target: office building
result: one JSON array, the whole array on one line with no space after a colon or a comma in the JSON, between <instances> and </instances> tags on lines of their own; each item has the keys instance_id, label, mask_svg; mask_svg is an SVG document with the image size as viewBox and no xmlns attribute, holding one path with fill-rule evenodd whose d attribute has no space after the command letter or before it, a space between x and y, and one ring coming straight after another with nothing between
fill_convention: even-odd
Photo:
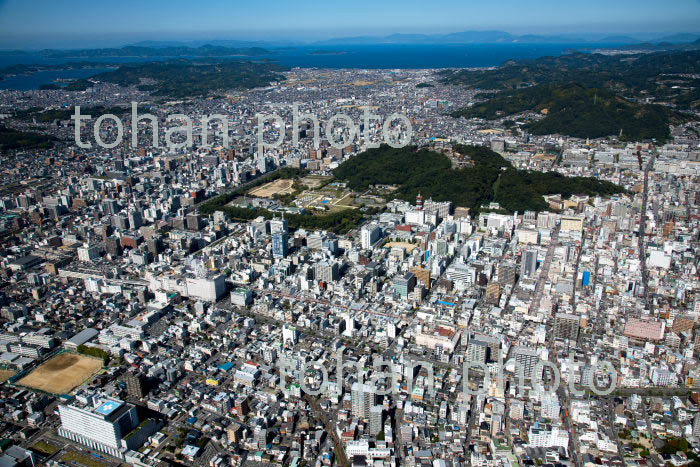
<instances>
[{"instance_id":1,"label":"office building","mask_svg":"<svg viewBox=\"0 0 700 467\"><path fill-rule=\"evenodd\" d=\"M399 295L402 299L406 299L413 290L416 284L416 276L412 272L408 272L400 277L394 278L393 282L395 293Z\"/></svg>"},{"instance_id":2,"label":"office building","mask_svg":"<svg viewBox=\"0 0 700 467\"><path fill-rule=\"evenodd\" d=\"M370 249L381 237L381 229L378 225L374 224L370 224L362 227L361 232L361 247L364 249Z\"/></svg>"},{"instance_id":3,"label":"office building","mask_svg":"<svg viewBox=\"0 0 700 467\"><path fill-rule=\"evenodd\" d=\"M271 234L281 233L288 234L288 222L285 218L278 219L276 218L269 221L270 229Z\"/></svg>"},{"instance_id":4,"label":"office building","mask_svg":"<svg viewBox=\"0 0 700 467\"><path fill-rule=\"evenodd\" d=\"M521 276L525 278L529 278L533 277L537 268L537 260L538 254L536 250L526 250L522 258L521 272Z\"/></svg>"},{"instance_id":5,"label":"office building","mask_svg":"<svg viewBox=\"0 0 700 467\"><path fill-rule=\"evenodd\" d=\"M321 250L323 247L323 241L325 237L322 233L314 233L306 236L307 244L308 248L312 249Z\"/></svg>"},{"instance_id":6,"label":"office building","mask_svg":"<svg viewBox=\"0 0 700 467\"><path fill-rule=\"evenodd\" d=\"M286 258L288 251L288 235L282 231L278 231L272 235L272 244L273 256L276 258Z\"/></svg>"}]
</instances>

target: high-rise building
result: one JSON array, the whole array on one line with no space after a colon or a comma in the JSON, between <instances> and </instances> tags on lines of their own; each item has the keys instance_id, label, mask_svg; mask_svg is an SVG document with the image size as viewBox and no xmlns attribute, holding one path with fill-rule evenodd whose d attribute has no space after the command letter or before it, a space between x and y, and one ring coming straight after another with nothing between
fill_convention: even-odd
<instances>
[{"instance_id":1,"label":"high-rise building","mask_svg":"<svg viewBox=\"0 0 700 467\"><path fill-rule=\"evenodd\" d=\"M279 219L275 218L275 219L270 220L269 224L270 226L270 231L273 235L277 233L283 233L288 234L288 222L285 218Z\"/></svg>"},{"instance_id":2,"label":"high-rise building","mask_svg":"<svg viewBox=\"0 0 700 467\"><path fill-rule=\"evenodd\" d=\"M119 239L113 236L109 236L105 241L105 248L107 253L113 257L120 256L122 252L122 248Z\"/></svg>"},{"instance_id":3,"label":"high-rise building","mask_svg":"<svg viewBox=\"0 0 700 467\"><path fill-rule=\"evenodd\" d=\"M363 419L368 419L370 415L370 410L375 404L375 395L373 389L370 385L356 382L351 386L351 392L352 414L357 417Z\"/></svg>"},{"instance_id":4,"label":"high-rise building","mask_svg":"<svg viewBox=\"0 0 700 467\"><path fill-rule=\"evenodd\" d=\"M140 211L131 211L133 212L129 213L128 219L129 223L131 229L137 229L143 225L143 219L142 215Z\"/></svg>"},{"instance_id":5,"label":"high-rise building","mask_svg":"<svg viewBox=\"0 0 700 467\"><path fill-rule=\"evenodd\" d=\"M540 361L537 351L531 348L520 346L518 346L513 349L513 357L515 361L520 368L516 366L515 375L520 376L520 369L521 368L526 379L531 379L534 373L535 368Z\"/></svg>"},{"instance_id":6,"label":"high-rise building","mask_svg":"<svg viewBox=\"0 0 700 467\"><path fill-rule=\"evenodd\" d=\"M338 270L338 264L334 262L330 262L326 260L316 263L314 266L315 280L321 282L332 282L338 279L339 275Z\"/></svg>"},{"instance_id":7,"label":"high-rise building","mask_svg":"<svg viewBox=\"0 0 700 467\"><path fill-rule=\"evenodd\" d=\"M323 240L322 244L323 250L328 252L333 256L337 255L338 251L338 240L335 238L327 238Z\"/></svg>"},{"instance_id":8,"label":"high-rise building","mask_svg":"<svg viewBox=\"0 0 700 467\"><path fill-rule=\"evenodd\" d=\"M164 249L162 240L158 237L154 237L147 240L146 245L149 252L154 255L157 255L163 251Z\"/></svg>"},{"instance_id":9,"label":"high-rise building","mask_svg":"<svg viewBox=\"0 0 700 467\"><path fill-rule=\"evenodd\" d=\"M496 336L478 333L465 333L462 337L462 341L467 343L466 355L469 362L479 362L483 363L490 362L495 362L499 361L501 349L500 350L501 343L500 339Z\"/></svg>"},{"instance_id":10,"label":"high-rise building","mask_svg":"<svg viewBox=\"0 0 700 467\"><path fill-rule=\"evenodd\" d=\"M86 262L92 262L100 257L100 248L96 245L92 245L86 244L82 247L78 248L78 257L79 261Z\"/></svg>"},{"instance_id":11,"label":"high-rise building","mask_svg":"<svg viewBox=\"0 0 700 467\"><path fill-rule=\"evenodd\" d=\"M298 338L299 334L298 330L293 326L286 324L283 327L282 331L283 345L289 343L293 346L298 342Z\"/></svg>"},{"instance_id":12,"label":"high-rise building","mask_svg":"<svg viewBox=\"0 0 700 467\"><path fill-rule=\"evenodd\" d=\"M381 229L378 225L374 224L370 224L362 227L361 232L361 246L363 249L367 249L371 248L374 243L378 241L381 237Z\"/></svg>"},{"instance_id":13,"label":"high-rise building","mask_svg":"<svg viewBox=\"0 0 700 467\"><path fill-rule=\"evenodd\" d=\"M272 235L272 244L273 256L277 258L284 258L287 256L288 248L288 235L282 231L278 231Z\"/></svg>"},{"instance_id":14,"label":"high-rise building","mask_svg":"<svg viewBox=\"0 0 700 467\"><path fill-rule=\"evenodd\" d=\"M123 230L125 230L129 228L129 224L128 219L127 217L123 215L118 214L113 216L112 217L112 225L117 228Z\"/></svg>"},{"instance_id":15,"label":"high-rise building","mask_svg":"<svg viewBox=\"0 0 700 467\"><path fill-rule=\"evenodd\" d=\"M125 376L126 389L129 396L139 399L143 397L147 394L147 380L145 376L139 373L128 372Z\"/></svg>"},{"instance_id":16,"label":"high-rise building","mask_svg":"<svg viewBox=\"0 0 700 467\"><path fill-rule=\"evenodd\" d=\"M344 323L345 329L344 327L343 335L350 337L352 337L354 333L355 327L355 317L349 314L346 314L344 318Z\"/></svg>"},{"instance_id":17,"label":"high-rise building","mask_svg":"<svg viewBox=\"0 0 700 467\"><path fill-rule=\"evenodd\" d=\"M536 250L526 250L522 258L521 273L522 277L530 278L534 275L537 268L537 258L538 254Z\"/></svg>"},{"instance_id":18,"label":"high-rise building","mask_svg":"<svg viewBox=\"0 0 700 467\"><path fill-rule=\"evenodd\" d=\"M674 318L673 323L671 327L671 331L675 333L680 333L686 331L692 331L696 324L694 317L689 315L679 315Z\"/></svg>"},{"instance_id":19,"label":"high-rise building","mask_svg":"<svg viewBox=\"0 0 700 467\"><path fill-rule=\"evenodd\" d=\"M323 247L323 241L325 237L322 233L313 233L306 237L307 241L307 245L310 249L314 249L321 250Z\"/></svg>"},{"instance_id":20,"label":"high-rise building","mask_svg":"<svg viewBox=\"0 0 700 467\"><path fill-rule=\"evenodd\" d=\"M383 430L383 405L375 405L370 408L369 419L369 423L370 435L375 436Z\"/></svg>"},{"instance_id":21,"label":"high-rise building","mask_svg":"<svg viewBox=\"0 0 700 467\"><path fill-rule=\"evenodd\" d=\"M416 284L416 279L415 275L411 272L407 272L401 277L394 278L393 283L395 292L402 298L406 299L413 290Z\"/></svg>"},{"instance_id":22,"label":"high-rise building","mask_svg":"<svg viewBox=\"0 0 700 467\"><path fill-rule=\"evenodd\" d=\"M76 400L72 405L59 405L59 413L61 421L61 426L58 430L59 435L78 443L121 459L123 459L126 448L122 443L127 434L139 425L139 421L136 406L115 399L99 398L91 396L83 401Z\"/></svg>"},{"instance_id":23,"label":"high-rise building","mask_svg":"<svg viewBox=\"0 0 700 467\"><path fill-rule=\"evenodd\" d=\"M505 264L501 263L498 267L498 282L503 285L511 285L515 282L516 276L517 266L514 264Z\"/></svg>"},{"instance_id":24,"label":"high-rise building","mask_svg":"<svg viewBox=\"0 0 700 467\"><path fill-rule=\"evenodd\" d=\"M485 363L487 359L488 353L488 344L485 342L476 338L471 338L467 346L466 355L467 361L471 363Z\"/></svg>"},{"instance_id":25,"label":"high-rise building","mask_svg":"<svg viewBox=\"0 0 700 467\"><path fill-rule=\"evenodd\" d=\"M195 231L199 231L201 228L201 219L199 215L197 214L188 214L186 218L186 226L188 230Z\"/></svg>"},{"instance_id":26,"label":"high-rise building","mask_svg":"<svg viewBox=\"0 0 700 467\"><path fill-rule=\"evenodd\" d=\"M692 428L692 432L693 436L697 437L700 436L700 414L696 414L693 420Z\"/></svg>"},{"instance_id":27,"label":"high-rise building","mask_svg":"<svg viewBox=\"0 0 700 467\"><path fill-rule=\"evenodd\" d=\"M420 282L429 288L431 284L431 273L429 269L421 267L414 267L410 268L410 272L416 276L417 282Z\"/></svg>"},{"instance_id":28,"label":"high-rise building","mask_svg":"<svg viewBox=\"0 0 700 467\"><path fill-rule=\"evenodd\" d=\"M443 202L432 201L434 200L430 199L424 201L423 206L423 211L431 211L436 213L439 218L443 219L450 215L451 207L451 202L447 201Z\"/></svg>"},{"instance_id":29,"label":"high-rise building","mask_svg":"<svg viewBox=\"0 0 700 467\"><path fill-rule=\"evenodd\" d=\"M501 293L501 287L499 283L495 282L491 282L487 284L485 298L486 303L493 304L498 304L500 299Z\"/></svg>"},{"instance_id":30,"label":"high-rise building","mask_svg":"<svg viewBox=\"0 0 700 467\"><path fill-rule=\"evenodd\" d=\"M578 336L580 324L579 317L575 315L563 313L556 313L554 321L554 337L556 338L572 340L576 340Z\"/></svg>"}]
</instances>

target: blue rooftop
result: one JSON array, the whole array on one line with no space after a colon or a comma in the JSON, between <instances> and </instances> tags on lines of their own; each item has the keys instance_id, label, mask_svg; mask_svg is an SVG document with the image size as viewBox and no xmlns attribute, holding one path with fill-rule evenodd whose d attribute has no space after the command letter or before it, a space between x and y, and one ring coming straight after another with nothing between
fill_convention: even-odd
<instances>
[{"instance_id":1,"label":"blue rooftop","mask_svg":"<svg viewBox=\"0 0 700 467\"><path fill-rule=\"evenodd\" d=\"M102 415L108 416L120 407L121 407L122 403L117 401L109 401L104 403L96 409L96 412Z\"/></svg>"}]
</instances>

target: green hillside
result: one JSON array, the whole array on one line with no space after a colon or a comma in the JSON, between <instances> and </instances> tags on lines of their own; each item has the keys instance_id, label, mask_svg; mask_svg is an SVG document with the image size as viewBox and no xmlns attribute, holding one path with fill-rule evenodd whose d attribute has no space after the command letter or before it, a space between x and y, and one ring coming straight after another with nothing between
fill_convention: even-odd
<instances>
[{"instance_id":1,"label":"green hillside","mask_svg":"<svg viewBox=\"0 0 700 467\"><path fill-rule=\"evenodd\" d=\"M145 91L152 91L154 95L182 98L196 96L205 96L236 89L247 89L266 86L271 82L286 79L280 72L287 69L276 64L239 61L196 62L188 60L177 60L169 62L155 62L123 65L116 70L98 74L92 78L125 86L134 85ZM155 83L143 84L142 79L147 79Z\"/></svg>"},{"instance_id":2,"label":"green hillside","mask_svg":"<svg viewBox=\"0 0 700 467\"><path fill-rule=\"evenodd\" d=\"M43 134L31 132L25 132L16 130L2 126L0 126L0 151L20 149L46 149L51 148L56 140L54 137Z\"/></svg>"},{"instance_id":3,"label":"green hillside","mask_svg":"<svg viewBox=\"0 0 700 467\"><path fill-rule=\"evenodd\" d=\"M588 88L575 84L565 85L543 85L517 90L503 91L487 101L454 112L453 116L470 118L475 117L491 120L526 111L532 111L546 115L543 119L532 122L525 127L533 134L562 134L582 138L596 138L621 134L623 140L632 141L651 140L664 141L670 137L669 124L688 118L661 105L641 104L629 101L606 89Z\"/></svg>"},{"instance_id":4,"label":"green hillside","mask_svg":"<svg viewBox=\"0 0 700 467\"><path fill-rule=\"evenodd\" d=\"M669 51L631 55L609 55L582 53L576 53L559 56L506 62L497 68L485 70L443 70L437 76L444 83L484 89L515 89L536 85L577 83L588 88L604 88L629 97L643 97L654 96L657 100L673 103L682 109L692 109L700 106L700 96L697 92L700 87L700 79L696 78L700 70L700 50L692 51Z\"/></svg>"},{"instance_id":5,"label":"green hillside","mask_svg":"<svg viewBox=\"0 0 700 467\"><path fill-rule=\"evenodd\" d=\"M544 210L548 207L541 196L549 194L561 194L566 197L576 193L593 195L597 194L606 195L625 191L622 187L590 177L566 177L554 172L541 173L516 170L500 155L483 146L472 146L456 145L454 150L474 161L474 167L453 170L448 156L426 149L419 149L414 146L395 149L383 144L378 148L368 150L344 162L333 172L336 178L347 182L349 187L362 192L372 185L397 185L398 189L392 195L400 199L413 201L418 193L437 201L450 201L459 206L468 207L476 211L485 204L495 200L507 211Z\"/></svg>"}]
</instances>

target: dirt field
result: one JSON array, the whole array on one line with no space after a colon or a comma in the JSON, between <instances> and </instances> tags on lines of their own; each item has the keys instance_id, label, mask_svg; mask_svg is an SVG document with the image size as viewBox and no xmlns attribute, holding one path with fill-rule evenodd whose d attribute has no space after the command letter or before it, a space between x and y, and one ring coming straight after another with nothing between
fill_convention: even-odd
<instances>
[{"instance_id":1,"label":"dirt field","mask_svg":"<svg viewBox=\"0 0 700 467\"><path fill-rule=\"evenodd\" d=\"M15 375L16 371L10 370L0 369L0 383L2 383L6 381L10 378Z\"/></svg>"},{"instance_id":2,"label":"dirt field","mask_svg":"<svg viewBox=\"0 0 700 467\"><path fill-rule=\"evenodd\" d=\"M390 242L385 245L385 247L389 248L396 247L402 247L406 249L408 253L409 252L413 251L417 246L417 245L406 242Z\"/></svg>"},{"instance_id":3,"label":"dirt field","mask_svg":"<svg viewBox=\"0 0 700 467\"><path fill-rule=\"evenodd\" d=\"M328 181L331 177L311 175L304 177L300 180L301 184L306 186L311 189L315 189L319 187Z\"/></svg>"},{"instance_id":4,"label":"dirt field","mask_svg":"<svg viewBox=\"0 0 700 467\"><path fill-rule=\"evenodd\" d=\"M279 179L250 190L248 195L265 198L269 198L276 194L288 194L293 192L292 186L294 181L290 179Z\"/></svg>"},{"instance_id":5,"label":"dirt field","mask_svg":"<svg viewBox=\"0 0 700 467\"><path fill-rule=\"evenodd\" d=\"M55 394L67 394L98 372L102 367L102 361L98 359L82 355L67 353L63 353L42 364L28 375L17 382L17 384Z\"/></svg>"}]
</instances>

